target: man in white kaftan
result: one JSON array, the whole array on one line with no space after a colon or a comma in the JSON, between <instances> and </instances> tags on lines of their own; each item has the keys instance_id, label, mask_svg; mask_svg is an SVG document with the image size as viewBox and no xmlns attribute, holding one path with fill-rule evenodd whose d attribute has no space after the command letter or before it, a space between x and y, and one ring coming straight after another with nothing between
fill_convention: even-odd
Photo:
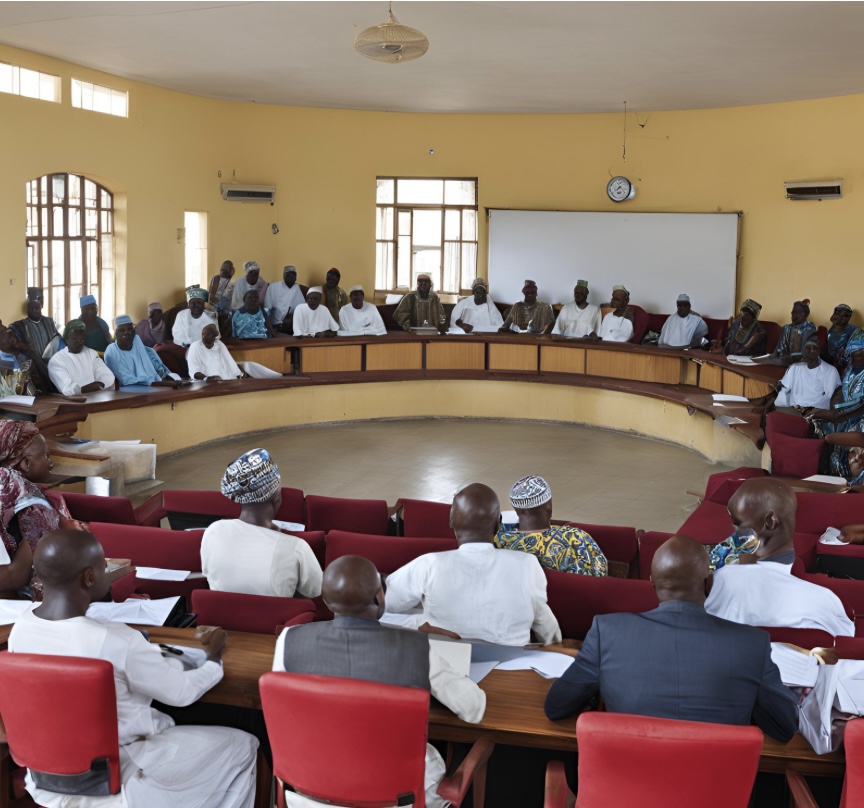
<instances>
[{"instance_id":1,"label":"man in white kaftan","mask_svg":"<svg viewBox=\"0 0 864 808\"><path fill-rule=\"evenodd\" d=\"M307 293L307 302L298 306L294 313L293 330L296 337L312 337L321 335L332 336L339 330L339 324L335 322L328 309L320 304L324 295L321 287L311 287Z\"/></svg>"},{"instance_id":2,"label":"man in white kaftan","mask_svg":"<svg viewBox=\"0 0 864 808\"><path fill-rule=\"evenodd\" d=\"M587 302L589 292L587 280L578 280L574 289L574 302L565 304L559 313L552 331L553 334L574 338L580 338L599 333L602 325L600 308Z\"/></svg>"},{"instance_id":3,"label":"man in white kaftan","mask_svg":"<svg viewBox=\"0 0 864 808\"><path fill-rule=\"evenodd\" d=\"M115 381L114 375L104 362L97 352L85 346L84 342L85 334L83 321L73 319L63 331L67 346L52 356L48 363L48 372L52 383L62 395L77 395L107 388L113 388Z\"/></svg>"},{"instance_id":4,"label":"man in white kaftan","mask_svg":"<svg viewBox=\"0 0 864 808\"><path fill-rule=\"evenodd\" d=\"M353 335L381 336L386 334L386 328L376 306L364 301L365 294L362 286L356 285L349 291L349 298L350 304L340 308L339 315L340 334Z\"/></svg>"},{"instance_id":5,"label":"man in white kaftan","mask_svg":"<svg viewBox=\"0 0 864 808\"><path fill-rule=\"evenodd\" d=\"M616 342L629 342L633 335L633 322L626 317L617 315L614 311L606 314L602 321L600 329L597 333L600 338L605 341Z\"/></svg>"},{"instance_id":6,"label":"man in white kaftan","mask_svg":"<svg viewBox=\"0 0 864 808\"><path fill-rule=\"evenodd\" d=\"M690 297L685 294L680 294L676 302L676 313L669 316L663 326L658 343L659 347L681 348L698 347L708 333L708 326L700 316L691 312Z\"/></svg>"},{"instance_id":7,"label":"man in white kaftan","mask_svg":"<svg viewBox=\"0 0 864 808\"><path fill-rule=\"evenodd\" d=\"M296 280L297 276L296 267L289 265L283 268L283 283L272 283L268 285L266 293L263 299L263 305L275 330L291 333L293 314L298 306L306 302L301 289Z\"/></svg>"},{"instance_id":8,"label":"man in white kaftan","mask_svg":"<svg viewBox=\"0 0 864 808\"><path fill-rule=\"evenodd\" d=\"M503 324L503 317L488 293L488 287L485 280L477 277L472 283L472 296L464 298L458 301L452 311L450 320L452 324L449 330L450 334L479 333L493 333L498 331Z\"/></svg>"},{"instance_id":9,"label":"man in white kaftan","mask_svg":"<svg viewBox=\"0 0 864 808\"><path fill-rule=\"evenodd\" d=\"M172 327L172 337L175 345L189 346L194 342L201 339L201 333L206 326L216 322L215 317L212 313L206 311L205 306L208 296L208 291L199 287L193 287L187 290L187 296L189 308L178 312Z\"/></svg>"},{"instance_id":10,"label":"man in white kaftan","mask_svg":"<svg viewBox=\"0 0 864 808\"><path fill-rule=\"evenodd\" d=\"M244 277L240 278L235 282L231 302L231 309L235 311L244 306L244 298L247 292L253 289L259 291L259 300L263 303L266 297L266 293L270 284L260 277L260 267L258 263L254 261L249 261L244 264Z\"/></svg>"},{"instance_id":11,"label":"man in white kaftan","mask_svg":"<svg viewBox=\"0 0 864 808\"><path fill-rule=\"evenodd\" d=\"M781 388L775 401L776 407L795 407L825 409L830 409L832 395L842 383L837 369L820 358L821 347L815 334L805 342L803 349L803 359L789 366L780 383Z\"/></svg>"}]
</instances>

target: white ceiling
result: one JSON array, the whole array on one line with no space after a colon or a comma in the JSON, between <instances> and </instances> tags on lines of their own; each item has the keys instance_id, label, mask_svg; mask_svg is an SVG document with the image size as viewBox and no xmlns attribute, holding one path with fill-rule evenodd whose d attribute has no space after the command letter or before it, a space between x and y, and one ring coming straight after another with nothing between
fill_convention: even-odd
<instances>
[{"instance_id":1,"label":"white ceiling","mask_svg":"<svg viewBox=\"0 0 864 808\"><path fill-rule=\"evenodd\" d=\"M419 2L396 0L393 10L399 21L425 32L430 42L429 52L418 61L399 64L376 63L353 53L352 40L357 31L387 20L387 3L377 2L0 2L0 42L147 83L207 97L273 104L378 110L499 113L620 111L625 100L631 110L711 108L864 93L864 4L857 2Z\"/></svg>"}]
</instances>

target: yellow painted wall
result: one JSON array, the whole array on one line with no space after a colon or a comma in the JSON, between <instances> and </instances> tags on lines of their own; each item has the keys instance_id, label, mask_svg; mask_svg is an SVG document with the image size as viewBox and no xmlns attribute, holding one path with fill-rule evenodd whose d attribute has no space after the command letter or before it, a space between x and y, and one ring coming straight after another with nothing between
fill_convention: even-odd
<instances>
[{"instance_id":1,"label":"yellow painted wall","mask_svg":"<svg viewBox=\"0 0 864 808\"><path fill-rule=\"evenodd\" d=\"M379 174L410 176L478 176L482 206L584 210L624 210L605 199L605 185L610 173L624 173L636 181L639 192L626 211L744 211L738 298L753 297L764 304L763 318L786 322L792 299L810 297L816 321L825 322L837 301L864 308L859 289L864 201L859 133L864 122L864 95L728 109L651 113L643 130L630 124L626 165L621 162L622 115L461 115L409 114L273 107L207 100L131 82L0 45L0 59L63 76L64 103L57 105L0 94L0 150L4 168L0 185L0 243L2 247L0 318L19 317L25 282L24 187L27 180L51 171L81 172L105 182L129 208L119 223L127 238L125 299L117 305L143 317L148 299L177 302L183 286L183 249L175 237L185 210L204 210L210 213L210 265L214 271L226 256L237 264L254 257L267 279L276 279L283 263L297 264L303 282L319 282L330 265L343 269L343 285L374 284L374 179ZM130 91L129 120L71 109L68 102L70 75ZM845 199L807 203L785 201L783 180L843 178ZM277 206L222 202L218 183L234 176L237 181L278 185ZM485 223L481 230L480 274L486 265ZM273 221L282 229L277 237L269 231Z\"/></svg>"}]
</instances>

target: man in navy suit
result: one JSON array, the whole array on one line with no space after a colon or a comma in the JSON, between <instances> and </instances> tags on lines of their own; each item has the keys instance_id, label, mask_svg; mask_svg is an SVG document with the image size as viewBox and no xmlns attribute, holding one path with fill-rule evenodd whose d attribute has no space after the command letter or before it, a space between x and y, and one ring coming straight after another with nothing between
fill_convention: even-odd
<instances>
[{"instance_id":1,"label":"man in navy suit","mask_svg":"<svg viewBox=\"0 0 864 808\"><path fill-rule=\"evenodd\" d=\"M575 662L550 688L545 705L546 715L554 721L580 712L599 694L608 711L666 718L739 725L755 724L772 737L786 743L798 729L798 708L792 692L782 684L778 670L770 656L770 636L764 631L707 615L703 607L712 581L705 547L686 536L672 536L655 554L650 575L660 603L658 608L642 614L611 614L596 616Z\"/></svg>"}]
</instances>

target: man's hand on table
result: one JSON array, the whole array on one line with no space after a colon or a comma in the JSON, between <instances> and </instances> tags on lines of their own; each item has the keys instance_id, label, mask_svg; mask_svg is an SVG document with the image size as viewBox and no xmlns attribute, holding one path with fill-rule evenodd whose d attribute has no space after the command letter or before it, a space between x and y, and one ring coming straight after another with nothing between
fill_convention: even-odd
<instances>
[{"instance_id":1,"label":"man's hand on table","mask_svg":"<svg viewBox=\"0 0 864 808\"><path fill-rule=\"evenodd\" d=\"M429 634L436 634L457 640L461 640L461 636L454 632L438 627L434 626L427 622L426 622L420 626L418 630L421 632Z\"/></svg>"},{"instance_id":2,"label":"man's hand on table","mask_svg":"<svg viewBox=\"0 0 864 808\"><path fill-rule=\"evenodd\" d=\"M210 626L199 626L196 631L195 637L201 644L207 655L208 660L217 662L221 661L222 652L228 641L228 635L224 630L218 627Z\"/></svg>"}]
</instances>

